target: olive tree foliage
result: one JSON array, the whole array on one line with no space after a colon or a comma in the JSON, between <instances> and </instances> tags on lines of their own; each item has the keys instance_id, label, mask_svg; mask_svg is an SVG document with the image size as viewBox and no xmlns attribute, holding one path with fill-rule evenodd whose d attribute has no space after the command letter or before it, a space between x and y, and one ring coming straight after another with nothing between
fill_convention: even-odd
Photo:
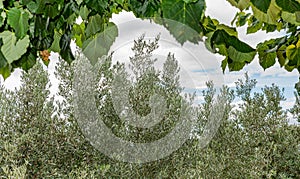
<instances>
[{"instance_id":1,"label":"olive tree foliage","mask_svg":"<svg viewBox=\"0 0 300 179\"><path fill-rule=\"evenodd\" d=\"M76 71L76 61L70 65L64 61L59 61L55 74L60 81L58 95L64 99L56 101L49 96L49 78L42 65L38 63L26 73L22 73L22 87L15 91L9 91L0 86L0 178L129 178L291 178L295 178L300 175L300 130L299 125L288 125L287 111L282 109L281 102L285 99L282 95L282 90L275 85L263 88L261 92L252 93L252 89L256 86L256 81L250 79L246 76L245 80L239 80L236 84L236 90L224 86L219 94L225 97L225 109L220 128L210 143L204 148L200 148L198 138L204 131L204 127L208 122L216 92L212 82L207 82L207 89L203 91L204 101L195 108L197 112L197 122L191 133L191 138L184 143L179 149L167 157L153 162L132 164L111 159L93 147L88 140L82 133L75 117L73 103L74 93L72 80ZM144 130L131 126L120 120L113 107L111 84L116 74L125 71L125 64L111 62L113 54L103 59L97 74L97 81L95 85L97 106L99 115L105 116L105 124L119 137L137 142L148 142L164 136L173 126L176 122L178 103L185 98L179 95L183 89L180 85L178 63L171 53L167 57L162 72L152 68L155 61L150 55L157 47L157 40L151 41L146 41L141 37L135 41L133 49L134 55L129 60L132 73L134 81L130 89L130 103L134 110L141 115L149 114L149 101L153 91L158 92L165 96L168 105L167 116L162 122L161 129L154 126L152 130ZM141 75L144 69L150 69L147 74ZM299 106L295 105L293 111L299 111ZM143 61L139 61L141 56L148 57ZM192 100L194 95L190 95L186 100ZM234 103L235 98L239 100L238 104Z\"/></svg>"},{"instance_id":2,"label":"olive tree foliage","mask_svg":"<svg viewBox=\"0 0 300 179\"><path fill-rule=\"evenodd\" d=\"M299 84L295 86L297 90L297 92L294 92L296 100L294 105L292 109L289 111L293 114L294 118L298 119L298 122L300 122L300 85L299 85L300 83L297 83Z\"/></svg>"},{"instance_id":3,"label":"olive tree foliage","mask_svg":"<svg viewBox=\"0 0 300 179\"><path fill-rule=\"evenodd\" d=\"M283 110L280 104L284 99L282 92L277 86L266 87L259 93L251 93L251 90L255 87L256 81L249 79L247 75L245 81L239 80L236 84L236 90L227 90L231 97L237 97L242 100L238 105L234 105L231 109L215 137L211 142L208 147L204 149L200 159L199 172L202 168L206 168L201 175L204 176L216 176L216 178L295 178L299 175L300 169L299 160L300 156L299 145L299 126L292 125L288 125L287 112ZM205 99L210 100L211 98Z\"/></svg>"},{"instance_id":4,"label":"olive tree foliage","mask_svg":"<svg viewBox=\"0 0 300 179\"><path fill-rule=\"evenodd\" d=\"M75 40L77 45L93 64L100 56L107 55L110 47L118 35L117 25L109 21L113 13L117 14L123 10L131 12L138 18L153 18L153 22L162 25L167 28L180 44L187 42L197 43L203 40L208 50L214 53L219 53L225 57L221 64L223 71L227 66L230 71L239 71L247 64L252 62L254 58L258 53L259 63L263 69L271 67L277 62L288 71L299 70L299 56L300 52L299 29L300 20L299 16L300 8L300 0L226 0L239 10L230 26L222 24L217 20L205 15L206 5L204 0L119 0L73 0L69 1L57 0L24 0L16 1L10 0L4 1L0 0L0 33L1 45L0 56L0 73L4 78L8 77L13 69L20 67L26 70L30 69L36 62L38 55L48 64L50 52L58 52L65 61L71 63L75 58L70 49L70 40ZM266 32L283 31L287 32L282 37L261 42L256 47L252 47L239 39L236 27L247 26L247 34L255 33L261 30ZM182 23L182 27L175 24L165 19L173 20ZM180 33L189 30L185 27L193 29L196 33ZM84 21L79 24L75 23L78 16Z\"/></svg>"},{"instance_id":5,"label":"olive tree foliage","mask_svg":"<svg viewBox=\"0 0 300 179\"><path fill-rule=\"evenodd\" d=\"M10 177L23 178L26 173L31 174L37 172L44 167L49 167L45 161L45 154L55 151L48 146L48 142L55 142L51 139L53 135L44 132L49 130L52 126L51 114L53 109L52 104L47 102L46 99L49 93L47 89L48 80L47 73L42 68L41 64L38 64L27 73L23 72L21 81L23 85L16 91L9 91L2 88L1 105L1 171L1 175L5 174Z\"/></svg>"}]
</instances>

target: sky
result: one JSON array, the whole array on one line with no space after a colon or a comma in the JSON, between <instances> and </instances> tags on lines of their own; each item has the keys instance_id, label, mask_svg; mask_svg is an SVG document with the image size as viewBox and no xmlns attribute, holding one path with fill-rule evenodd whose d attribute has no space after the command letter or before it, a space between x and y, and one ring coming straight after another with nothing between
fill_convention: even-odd
<instances>
[{"instance_id":1,"label":"sky","mask_svg":"<svg viewBox=\"0 0 300 179\"><path fill-rule=\"evenodd\" d=\"M264 71L260 66L256 57L252 63L239 72L230 72L227 70L223 75L220 66L224 57L219 55L210 53L205 48L203 42L196 45L190 43L186 43L181 47L169 32L159 25L136 19L132 13L126 12L122 12L117 15L113 15L112 22L118 25L119 35L116 40L111 49L114 53L114 60L119 61L128 62L128 56L131 55L130 50L133 40L145 32L146 38L153 38L160 32L161 34L160 47L155 54L158 59L158 66L161 66L161 60L165 58L169 52L173 53L180 64L182 81L183 86L187 89L205 89L205 81L212 80L218 85L226 84L230 87L235 87L235 83L238 79L243 78L246 71L250 77L258 80L256 92L266 85L270 86L273 82L281 88L285 88L284 95L287 99L282 103L284 108L291 108L294 103L294 84L298 81L299 75L297 71L289 72L281 68L278 63L274 66ZM218 22L231 26L231 22L238 10L230 5L226 0L206 0L207 5L206 14L220 21ZM285 32L278 32L270 33L260 32L253 34L246 35L246 27L238 28L239 38L255 48L258 43L268 39L282 36ZM57 89L58 81L53 74L54 68L58 59L58 54L52 53L50 57L51 61L48 68L52 85L51 89L54 94ZM16 69L4 83L6 87L10 89L20 86L20 70ZM73 42L72 48L74 52L76 48ZM3 83L2 77L0 77L0 83Z\"/></svg>"}]
</instances>

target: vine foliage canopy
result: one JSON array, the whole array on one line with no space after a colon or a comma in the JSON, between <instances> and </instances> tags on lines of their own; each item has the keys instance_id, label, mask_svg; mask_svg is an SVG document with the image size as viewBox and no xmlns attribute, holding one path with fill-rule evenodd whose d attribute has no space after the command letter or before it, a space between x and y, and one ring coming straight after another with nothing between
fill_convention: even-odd
<instances>
[{"instance_id":1,"label":"vine foliage canopy","mask_svg":"<svg viewBox=\"0 0 300 179\"><path fill-rule=\"evenodd\" d=\"M109 21L113 13L118 13L123 10L133 12L137 18L153 18L154 22L165 26L181 45L187 42L197 43L203 40L208 50L225 56L221 66L223 71L227 68L231 71L241 70L245 65L253 61L254 57L258 54L260 66L265 69L273 66L277 62L288 71L300 70L300 0L226 0L233 6L240 10L233 19L231 26L223 25L217 20L205 15L205 0L89 0L21 0L17 1L9 0L0 0L0 74L6 79L15 68L21 68L26 71L33 67L37 58L41 57L47 66L50 52L58 52L62 58L69 63L75 60L70 48L70 40L75 40L76 44L89 59L93 63L100 57L106 54L118 35L118 29L116 25ZM262 30L268 32L285 30L286 33L282 37L261 42L256 47L252 47L246 43L240 40L236 28L242 26L247 26L247 35ZM182 27L172 27L171 23L161 19L170 19L182 23ZM185 35L183 26L189 26L198 33ZM76 23L78 16L83 20L80 24Z\"/></svg>"}]
</instances>

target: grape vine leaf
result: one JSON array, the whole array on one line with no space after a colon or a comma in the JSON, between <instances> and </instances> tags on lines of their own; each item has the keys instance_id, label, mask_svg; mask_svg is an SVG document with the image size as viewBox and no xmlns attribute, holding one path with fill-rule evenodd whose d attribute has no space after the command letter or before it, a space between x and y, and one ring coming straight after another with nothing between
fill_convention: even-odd
<instances>
[{"instance_id":1,"label":"grape vine leaf","mask_svg":"<svg viewBox=\"0 0 300 179\"><path fill-rule=\"evenodd\" d=\"M27 48L29 45L29 37L27 34L24 38L17 41L16 42L16 37L13 32L7 31L3 31L5 32L0 33L0 38L2 38L3 42L3 44L1 48L1 50L8 63L10 64L14 61L20 59L23 54L26 53L27 49Z\"/></svg>"},{"instance_id":2,"label":"grape vine leaf","mask_svg":"<svg viewBox=\"0 0 300 179\"><path fill-rule=\"evenodd\" d=\"M90 17L89 20L87 27L85 31L87 37L89 37L95 34L100 31L101 31L102 25L103 25L103 21L100 15L96 14L98 15L92 16Z\"/></svg>"},{"instance_id":3,"label":"grape vine leaf","mask_svg":"<svg viewBox=\"0 0 300 179\"><path fill-rule=\"evenodd\" d=\"M128 3L131 9L136 16L141 18L148 17L155 17L155 16L158 11L160 7L160 2L156 0L138 1L140 0L128 0Z\"/></svg>"},{"instance_id":4,"label":"grape vine leaf","mask_svg":"<svg viewBox=\"0 0 300 179\"><path fill-rule=\"evenodd\" d=\"M78 24L74 24L73 27L73 37L75 38L75 42L78 47L82 48L82 44L85 40L86 39L85 30L85 24L83 21L80 25Z\"/></svg>"},{"instance_id":5,"label":"grape vine leaf","mask_svg":"<svg viewBox=\"0 0 300 179\"><path fill-rule=\"evenodd\" d=\"M249 4L250 0L227 0L231 5L236 7L240 9L241 11L247 8L248 6L249 8Z\"/></svg>"},{"instance_id":6,"label":"grape vine leaf","mask_svg":"<svg viewBox=\"0 0 300 179\"><path fill-rule=\"evenodd\" d=\"M285 37L281 37L283 38L280 38L268 40L262 43L259 43L256 48L257 48L259 60L260 65L262 66L264 70L272 66L276 63L276 57L278 57L279 64L282 66L286 65L285 64L285 59L283 56L283 50L280 50L282 45L286 42L286 38Z\"/></svg>"},{"instance_id":7,"label":"grape vine leaf","mask_svg":"<svg viewBox=\"0 0 300 179\"><path fill-rule=\"evenodd\" d=\"M296 25L299 26L300 24L300 1L290 0L276 0L276 4L282 9L282 18L283 20Z\"/></svg>"},{"instance_id":8,"label":"grape vine leaf","mask_svg":"<svg viewBox=\"0 0 300 179\"><path fill-rule=\"evenodd\" d=\"M60 50L60 44L61 34L59 32L55 31L54 34L54 41L53 41L51 46L50 49L50 50L54 52L58 52L59 54Z\"/></svg>"},{"instance_id":9,"label":"grape vine leaf","mask_svg":"<svg viewBox=\"0 0 300 179\"><path fill-rule=\"evenodd\" d=\"M258 48L259 62L261 66L262 66L264 70L274 65L276 61L275 62L275 58L277 57L276 51L272 52L269 53L265 51L268 50L268 47L264 46Z\"/></svg>"},{"instance_id":10,"label":"grape vine leaf","mask_svg":"<svg viewBox=\"0 0 300 179\"><path fill-rule=\"evenodd\" d=\"M9 77L11 73L11 68L8 64L4 67L2 68L0 68L0 73L3 77L5 79Z\"/></svg>"},{"instance_id":11,"label":"grape vine leaf","mask_svg":"<svg viewBox=\"0 0 300 179\"><path fill-rule=\"evenodd\" d=\"M75 60L75 58L70 48L71 39L70 34L63 34L60 39L59 45L60 47L60 54L63 59L70 64L71 62Z\"/></svg>"},{"instance_id":12,"label":"grape vine leaf","mask_svg":"<svg viewBox=\"0 0 300 179\"><path fill-rule=\"evenodd\" d=\"M164 23L166 27L177 40L178 42L182 44L187 41L194 42L192 43L197 43L200 41L201 37L201 33L203 32L203 28L200 22L202 19L204 15L204 11L206 7L205 2L205 0L199 0L196 2L186 3L185 1L179 0L163 0L162 2L163 18L169 19L174 21L169 21ZM186 29L190 32L192 32L186 27L188 27L192 29L196 32L198 33L195 37L194 33L186 33ZM182 25L179 24L182 23Z\"/></svg>"},{"instance_id":13,"label":"grape vine leaf","mask_svg":"<svg viewBox=\"0 0 300 179\"><path fill-rule=\"evenodd\" d=\"M298 11L300 11L300 1L292 0L276 0L276 4L284 11L291 12L289 13L294 13Z\"/></svg>"},{"instance_id":14,"label":"grape vine leaf","mask_svg":"<svg viewBox=\"0 0 300 179\"><path fill-rule=\"evenodd\" d=\"M28 12L24 11L23 9L13 8L9 10L7 14L8 22L9 25L15 30L16 36L19 39L23 38L26 35L29 28L28 22L29 18L29 16Z\"/></svg>"},{"instance_id":15,"label":"grape vine leaf","mask_svg":"<svg viewBox=\"0 0 300 179\"><path fill-rule=\"evenodd\" d=\"M82 46L84 55L88 58L92 65L94 65L97 63L98 59L105 55L109 52L111 46L115 40L118 35L118 29L116 25L114 23L110 22L109 21L103 31L98 33L94 36L84 41Z\"/></svg>"},{"instance_id":16,"label":"grape vine leaf","mask_svg":"<svg viewBox=\"0 0 300 179\"><path fill-rule=\"evenodd\" d=\"M7 64L7 63L6 59L1 51L0 52L0 69L6 66ZM1 43L2 43L2 42L1 41Z\"/></svg>"},{"instance_id":17,"label":"grape vine leaf","mask_svg":"<svg viewBox=\"0 0 300 179\"><path fill-rule=\"evenodd\" d=\"M15 66L20 67L27 72L28 72L29 69L33 67L36 63L37 57L37 51L34 49L29 49L21 58L20 60L13 62L12 66L14 67Z\"/></svg>"},{"instance_id":18,"label":"grape vine leaf","mask_svg":"<svg viewBox=\"0 0 300 179\"><path fill-rule=\"evenodd\" d=\"M83 20L87 20L88 18L89 13L90 13L89 9L85 6L82 6L80 9L79 14Z\"/></svg>"},{"instance_id":19,"label":"grape vine leaf","mask_svg":"<svg viewBox=\"0 0 300 179\"><path fill-rule=\"evenodd\" d=\"M228 64L229 70L232 71L237 71L243 68L246 63L250 63L253 59L256 54L256 51L252 47L245 43L241 41L234 35L230 35L226 30L222 29L217 29L213 34L209 40L211 41L206 43L210 44L210 48L213 49L213 52L217 52L222 55L226 56L226 58L222 63L222 67L224 72L227 63Z\"/></svg>"},{"instance_id":20,"label":"grape vine leaf","mask_svg":"<svg viewBox=\"0 0 300 179\"><path fill-rule=\"evenodd\" d=\"M5 21L6 17L6 13L5 12L1 12L0 19L0 27L2 27Z\"/></svg>"},{"instance_id":21,"label":"grape vine leaf","mask_svg":"<svg viewBox=\"0 0 300 179\"><path fill-rule=\"evenodd\" d=\"M251 6L255 17L261 21L269 24L273 24L275 25L277 24L280 17L280 8L276 5L275 0L263 0L265 1L257 0L250 0L251 2Z\"/></svg>"},{"instance_id":22,"label":"grape vine leaf","mask_svg":"<svg viewBox=\"0 0 300 179\"><path fill-rule=\"evenodd\" d=\"M300 66L300 39L296 45L293 44L287 47L286 52L287 57L289 60L289 61L288 65L291 66L295 66L296 68Z\"/></svg>"}]
</instances>

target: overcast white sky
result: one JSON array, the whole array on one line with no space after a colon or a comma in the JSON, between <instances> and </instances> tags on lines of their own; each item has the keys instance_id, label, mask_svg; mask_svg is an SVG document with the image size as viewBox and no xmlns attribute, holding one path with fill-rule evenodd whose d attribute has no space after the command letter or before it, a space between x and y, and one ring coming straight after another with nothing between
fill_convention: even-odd
<instances>
[{"instance_id":1,"label":"overcast white sky","mask_svg":"<svg viewBox=\"0 0 300 179\"><path fill-rule=\"evenodd\" d=\"M257 90L266 85L276 84L282 88L285 88L285 95L287 99L284 103L284 107L288 108L292 107L294 100L293 92L294 90L294 85L298 80L299 75L297 71L287 72L277 64L273 67L264 71L259 65L257 58L249 65L241 71L237 72L230 72L226 71L225 75L222 74L220 64L224 57L218 55L212 54L206 50L202 42L198 46L188 43L181 47L178 45L170 34L158 25L135 19L132 13L125 12L118 15L113 15L112 21L118 25L119 31L119 36L112 48L116 53L114 59L117 59L121 61L127 61L124 57L129 55L132 39L144 33L146 34L146 37L152 37L161 32L161 47L156 54L158 58L166 56L169 51L174 52L181 65L184 87L202 89L207 79L217 81L217 83L224 83L234 88L234 82L243 77L244 73L248 72L249 76L258 80ZM206 14L217 19L222 23L229 25L238 10L230 5L226 0L206 0L207 6ZM279 37L284 34L283 32L269 33L259 32L255 34L246 35L246 28L239 28L238 30L240 39L255 47L257 43L269 38ZM20 84L19 80L20 70L16 70L4 83L7 88L12 89L19 86ZM52 89L55 91L57 87L57 81L54 77L53 73L55 64L58 58L58 54L51 54L51 62L48 68L51 76L51 81L53 85ZM3 80L1 76L0 81L2 84ZM185 59L184 61L180 61L180 59Z\"/></svg>"}]
</instances>

